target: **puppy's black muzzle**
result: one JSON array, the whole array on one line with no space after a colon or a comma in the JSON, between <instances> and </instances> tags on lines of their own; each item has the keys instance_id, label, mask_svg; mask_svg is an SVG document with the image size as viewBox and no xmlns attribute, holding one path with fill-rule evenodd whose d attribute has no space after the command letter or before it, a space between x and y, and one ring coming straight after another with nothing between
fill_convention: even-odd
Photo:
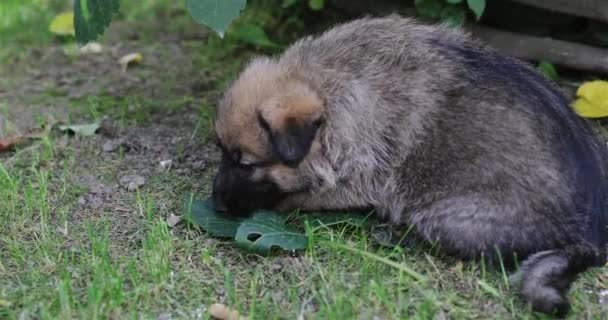
<instances>
[{"instance_id":1,"label":"puppy's black muzzle","mask_svg":"<svg viewBox=\"0 0 608 320\"><path fill-rule=\"evenodd\" d=\"M216 209L232 216L246 216L259 209L270 209L276 205L284 196L276 185L269 181L251 181L251 171L224 163L222 163L214 179L212 196Z\"/></svg>"}]
</instances>

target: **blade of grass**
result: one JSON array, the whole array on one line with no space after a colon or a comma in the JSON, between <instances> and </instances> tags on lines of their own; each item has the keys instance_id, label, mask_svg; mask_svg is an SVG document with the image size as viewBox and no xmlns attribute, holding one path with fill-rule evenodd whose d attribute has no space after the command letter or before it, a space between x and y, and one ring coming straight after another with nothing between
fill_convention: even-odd
<instances>
[{"instance_id":1,"label":"blade of grass","mask_svg":"<svg viewBox=\"0 0 608 320\"><path fill-rule=\"evenodd\" d=\"M385 264L405 273L415 279L421 282L427 281L426 277L401 263L397 263L386 258L373 254L373 253L344 245L328 241L323 241L323 244L328 246L358 254Z\"/></svg>"}]
</instances>

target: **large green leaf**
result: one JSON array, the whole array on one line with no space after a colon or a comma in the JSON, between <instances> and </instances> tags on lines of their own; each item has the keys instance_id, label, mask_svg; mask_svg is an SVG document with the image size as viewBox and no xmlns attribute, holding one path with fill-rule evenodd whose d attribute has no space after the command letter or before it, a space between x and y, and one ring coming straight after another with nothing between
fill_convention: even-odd
<instances>
[{"instance_id":1,"label":"large green leaf","mask_svg":"<svg viewBox=\"0 0 608 320\"><path fill-rule=\"evenodd\" d=\"M261 255L268 255L272 252L273 248L278 248L289 251L307 249L308 240L306 235L291 228L285 224L285 218L277 213L268 211L257 211L253 217L244 221L238 229L235 239L238 246L246 250L255 252Z\"/></svg>"},{"instance_id":2,"label":"large green leaf","mask_svg":"<svg viewBox=\"0 0 608 320\"><path fill-rule=\"evenodd\" d=\"M308 240L306 235L286 225L284 216L272 211L257 211L249 218L232 218L223 214L215 209L211 199L203 200L195 199L193 195L188 195L185 200L185 211L186 220L199 226L211 235L216 237L229 238L235 238L237 246L243 249L257 253L261 255L269 255L274 247L289 251L293 250L306 249Z\"/></svg>"},{"instance_id":3,"label":"large green leaf","mask_svg":"<svg viewBox=\"0 0 608 320\"><path fill-rule=\"evenodd\" d=\"M74 0L74 22L76 39L79 44L85 44L88 42L95 40L101 35L111 22L112 18L119 11L119 0Z\"/></svg>"},{"instance_id":4,"label":"large green leaf","mask_svg":"<svg viewBox=\"0 0 608 320\"><path fill-rule=\"evenodd\" d=\"M234 238L241 223L244 219L231 218L221 214L214 207L211 199L204 200L195 199L192 195L186 196L185 205L185 216L188 221L199 226L204 230L213 236L225 238Z\"/></svg>"},{"instance_id":5,"label":"large green leaf","mask_svg":"<svg viewBox=\"0 0 608 320\"><path fill-rule=\"evenodd\" d=\"M244 8L246 4L246 0L186 0L186 7L195 20L199 23L206 25L218 33L222 38L227 27L232 20L237 17Z\"/></svg>"}]
</instances>

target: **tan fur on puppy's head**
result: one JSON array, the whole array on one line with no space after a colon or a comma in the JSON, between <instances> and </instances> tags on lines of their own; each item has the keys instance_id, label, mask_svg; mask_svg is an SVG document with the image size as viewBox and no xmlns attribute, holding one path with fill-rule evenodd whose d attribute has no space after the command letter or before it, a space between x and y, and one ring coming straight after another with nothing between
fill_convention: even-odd
<instances>
[{"instance_id":1,"label":"tan fur on puppy's head","mask_svg":"<svg viewBox=\"0 0 608 320\"><path fill-rule=\"evenodd\" d=\"M289 72L270 59L259 59L250 64L242 74L228 90L218 108L215 123L215 130L223 155L222 164L214 182L214 198L217 203L226 207L231 211L243 211L243 213L259 208L272 206L288 193L305 189L307 182L299 175L300 164L310 156L311 151L319 148L311 148L317 139L317 132L323 120L324 105L322 100L312 87L304 80Z\"/></svg>"}]
</instances>

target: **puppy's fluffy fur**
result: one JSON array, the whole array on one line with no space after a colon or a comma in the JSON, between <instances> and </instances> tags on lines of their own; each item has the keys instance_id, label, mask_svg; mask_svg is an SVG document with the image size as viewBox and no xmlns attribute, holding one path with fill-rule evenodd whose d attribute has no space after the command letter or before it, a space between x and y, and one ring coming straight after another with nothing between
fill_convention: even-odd
<instances>
[{"instance_id":1,"label":"puppy's fluffy fur","mask_svg":"<svg viewBox=\"0 0 608 320\"><path fill-rule=\"evenodd\" d=\"M397 224L413 225L422 237L461 257L495 259L499 253L502 260L524 259L519 272L513 277L523 296L536 310L564 315L570 306L565 295L577 272L605 263L606 223L606 189L605 151L586 123L573 114L563 94L532 68L476 42L460 31L437 26L425 26L397 16L366 18L341 25L316 38L306 38L296 42L279 58L256 58L227 91L217 111L215 127L224 157L214 184L215 202L226 207L229 212L247 212L259 208L323 210L375 207L380 215Z\"/></svg>"}]
</instances>

